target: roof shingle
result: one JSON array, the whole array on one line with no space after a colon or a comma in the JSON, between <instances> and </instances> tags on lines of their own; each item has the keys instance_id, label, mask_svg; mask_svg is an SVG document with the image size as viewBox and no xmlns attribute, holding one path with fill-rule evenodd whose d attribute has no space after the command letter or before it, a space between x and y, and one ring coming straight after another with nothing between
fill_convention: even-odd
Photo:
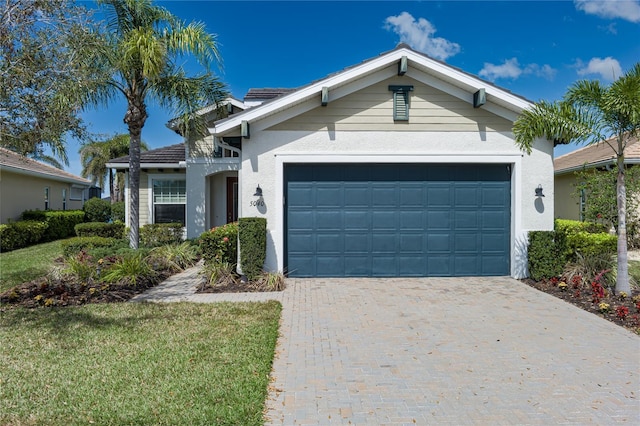
<instances>
[{"instance_id":1,"label":"roof shingle","mask_svg":"<svg viewBox=\"0 0 640 426\"><path fill-rule=\"evenodd\" d=\"M141 153L140 164L148 163L157 164L177 164L186 160L185 145L181 143L173 145L142 152ZM110 160L109 163L129 163L129 156L124 156Z\"/></svg>"},{"instance_id":2,"label":"roof shingle","mask_svg":"<svg viewBox=\"0 0 640 426\"><path fill-rule=\"evenodd\" d=\"M91 185L91 181L63 170L40 162L21 155L13 151L0 147L0 168L10 168L20 172L40 175L43 177L60 181L72 182L87 186Z\"/></svg>"},{"instance_id":3,"label":"roof shingle","mask_svg":"<svg viewBox=\"0 0 640 426\"><path fill-rule=\"evenodd\" d=\"M554 159L554 170L556 174L571 172L586 166L596 166L610 164L614 161L616 156L614 151L609 144L610 143L616 146L617 142L615 138L611 138L606 141L584 147L572 152L565 154ZM625 149L625 163L640 163L640 140L637 138L632 138L628 143Z\"/></svg>"}]
</instances>

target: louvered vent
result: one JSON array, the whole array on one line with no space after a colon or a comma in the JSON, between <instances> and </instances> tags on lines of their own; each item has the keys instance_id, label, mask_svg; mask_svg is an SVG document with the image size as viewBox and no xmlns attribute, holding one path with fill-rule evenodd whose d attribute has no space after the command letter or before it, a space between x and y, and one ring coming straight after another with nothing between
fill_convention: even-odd
<instances>
[{"instance_id":1,"label":"louvered vent","mask_svg":"<svg viewBox=\"0 0 640 426\"><path fill-rule=\"evenodd\" d=\"M413 90L413 86L389 86L389 90L393 92L394 121L408 121L409 117L410 99L409 92Z\"/></svg>"}]
</instances>

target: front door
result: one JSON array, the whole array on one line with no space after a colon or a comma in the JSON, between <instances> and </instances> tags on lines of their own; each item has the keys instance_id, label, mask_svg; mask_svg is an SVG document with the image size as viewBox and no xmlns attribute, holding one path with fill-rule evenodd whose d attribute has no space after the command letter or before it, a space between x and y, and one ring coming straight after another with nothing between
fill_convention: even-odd
<instances>
[{"instance_id":1,"label":"front door","mask_svg":"<svg viewBox=\"0 0 640 426\"><path fill-rule=\"evenodd\" d=\"M238 177L227 177L226 182L226 187L227 201L226 205L227 215L226 219L227 223L234 222L238 220Z\"/></svg>"}]
</instances>

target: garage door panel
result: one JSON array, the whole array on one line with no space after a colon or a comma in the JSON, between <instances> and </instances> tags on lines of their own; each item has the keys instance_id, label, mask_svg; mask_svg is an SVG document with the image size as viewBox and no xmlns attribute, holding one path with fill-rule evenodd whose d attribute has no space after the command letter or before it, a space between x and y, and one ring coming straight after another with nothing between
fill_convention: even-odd
<instances>
[{"instance_id":1,"label":"garage door panel","mask_svg":"<svg viewBox=\"0 0 640 426\"><path fill-rule=\"evenodd\" d=\"M294 232L290 231L289 236L289 249L290 253L295 254L305 254L310 255L316 251L315 240L315 236L309 232Z\"/></svg>"},{"instance_id":2,"label":"garage door panel","mask_svg":"<svg viewBox=\"0 0 640 426\"><path fill-rule=\"evenodd\" d=\"M344 225L344 229L348 231L353 230L369 230L371 226L371 211L359 211L345 210L343 213Z\"/></svg>"},{"instance_id":3,"label":"garage door panel","mask_svg":"<svg viewBox=\"0 0 640 426\"><path fill-rule=\"evenodd\" d=\"M343 229L342 215L340 211L332 210L319 210L315 212L315 228L318 230L325 231L329 230L340 231Z\"/></svg>"},{"instance_id":4,"label":"garage door panel","mask_svg":"<svg viewBox=\"0 0 640 426\"><path fill-rule=\"evenodd\" d=\"M510 170L506 165L380 164L301 164L285 166L285 265L292 276L430 276L505 275L509 274L510 244Z\"/></svg>"},{"instance_id":5,"label":"garage door panel","mask_svg":"<svg viewBox=\"0 0 640 426\"><path fill-rule=\"evenodd\" d=\"M372 253L378 254L383 253L396 253L398 245L398 235L394 233L390 232L385 233L381 232L377 232L371 235L371 249Z\"/></svg>"},{"instance_id":6,"label":"garage door panel","mask_svg":"<svg viewBox=\"0 0 640 426\"><path fill-rule=\"evenodd\" d=\"M316 193L316 206L320 208L326 207L341 208L343 207L344 203L342 196L343 190L341 186L337 184L333 185L322 184L317 186L315 193Z\"/></svg>"},{"instance_id":7,"label":"garage door panel","mask_svg":"<svg viewBox=\"0 0 640 426\"><path fill-rule=\"evenodd\" d=\"M338 274L344 274L344 259L342 255L329 256L325 255L316 255L316 261L317 265L316 276L332 277L339 276Z\"/></svg>"},{"instance_id":8,"label":"garage door panel","mask_svg":"<svg viewBox=\"0 0 640 426\"><path fill-rule=\"evenodd\" d=\"M371 252L371 236L368 232L366 233L345 233L344 238L345 252L350 254L357 253L361 253L366 254Z\"/></svg>"},{"instance_id":9,"label":"garage door panel","mask_svg":"<svg viewBox=\"0 0 640 426\"><path fill-rule=\"evenodd\" d=\"M396 211L373 211L372 214L372 223L371 228L373 231L382 230L395 230L398 224Z\"/></svg>"},{"instance_id":10,"label":"garage door panel","mask_svg":"<svg viewBox=\"0 0 640 426\"><path fill-rule=\"evenodd\" d=\"M423 210L407 211L399 211L400 223L400 229L404 231L411 230L421 232L425 229L425 214Z\"/></svg>"},{"instance_id":11,"label":"garage door panel","mask_svg":"<svg viewBox=\"0 0 640 426\"><path fill-rule=\"evenodd\" d=\"M328 253L335 253L340 254L344 252L344 245L343 238L341 234L320 234L316 236L316 252L321 254Z\"/></svg>"}]
</instances>

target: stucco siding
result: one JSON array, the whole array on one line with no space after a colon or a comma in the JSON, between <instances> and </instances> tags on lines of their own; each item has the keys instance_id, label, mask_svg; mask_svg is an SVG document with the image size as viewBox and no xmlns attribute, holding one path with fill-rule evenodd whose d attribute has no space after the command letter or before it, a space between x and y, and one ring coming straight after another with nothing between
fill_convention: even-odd
<instances>
[{"instance_id":1,"label":"stucco siding","mask_svg":"<svg viewBox=\"0 0 640 426\"><path fill-rule=\"evenodd\" d=\"M580 220L580 207L579 200L575 195L575 189L576 177L572 172L571 174L559 175L555 175L555 195L554 199L555 205L555 217L563 219Z\"/></svg>"},{"instance_id":2,"label":"stucco siding","mask_svg":"<svg viewBox=\"0 0 640 426\"><path fill-rule=\"evenodd\" d=\"M283 165L289 162L355 162L388 163L491 163L511 164L512 168L512 276L526 276L526 235L529 230L553 230L553 182L552 145L545 141L537 141L531 155L523 155L514 144L511 133L485 132L474 132L343 132L263 131L243 143L240 209L242 217L257 216L266 218L269 232L266 268L273 270L281 269L283 256ZM263 188L264 206L251 206L254 190L258 184ZM548 194L546 200L535 199L534 189L541 184Z\"/></svg>"},{"instance_id":3,"label":"stucco siding","mask_svg":"<svg viewBox=\"0 0 640 426\"><path fill-rule=\"evenodd\" d=\"M320 106L280 124L273 126L269 130L296 130L317 131L321 130L342 131L434 131L438 132L469 131L494 131L503 132L511 130L511 122L489 112L482 108L474 108L471 104L423 83L405 76L388 79L328 103L324 108ZM409 122L393 122L393 94L389 89L389 85L412 85L414 89L410 94Z\"/></svg>"},{"instance_id":4,"label":"stucco siding","mask_svg":"<svg viewBox=\"0 0 640 426\"><path fill-rule=\"evenodd\" d=\"M3 169L0 174L0 223L6 223L10 220L18 220L25 210L45 210L45 187L49 187L49 210L63 210L63 190L66 190L66 210L81 209L83 204L83 200L71 200L71 184L67 183L59 182L28 175L13 173Z\"/></svg>"}]
</instances>

